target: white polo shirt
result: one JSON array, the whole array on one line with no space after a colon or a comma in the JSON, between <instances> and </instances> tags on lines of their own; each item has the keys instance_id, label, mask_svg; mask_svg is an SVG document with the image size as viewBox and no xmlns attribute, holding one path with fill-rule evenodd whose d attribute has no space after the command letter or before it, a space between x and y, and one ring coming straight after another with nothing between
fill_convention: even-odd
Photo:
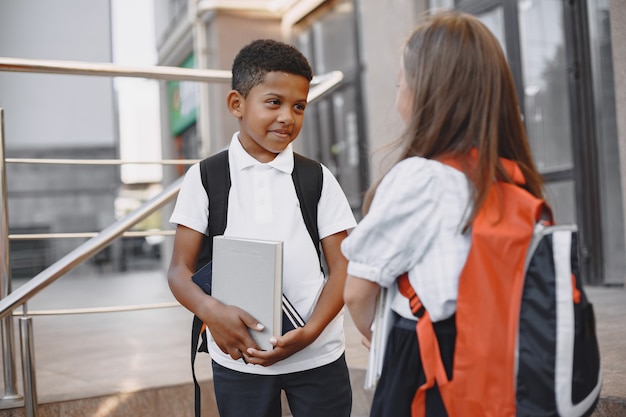
<instances>
[{"instance_id":1,"label":"white polo shirt","mask_svg":"<svg viewBox=\"0 0 626 417\"><path fill-rule=\"evenodd\" d=\"M233 136L229 149L229 159L231 182L228 205L226 236L283 241L284 251L283 291L306 322L309 319L326 279L320 271L317 254L303 220L291 175L294 163L292 145L268 163L261 163L249 155L240 144L237 131ZM242 372L271 375L295 372L314 368L330 363L339 358L345 349L343 330L343 310L335 318L311 345L288 358L268 367L245 364L242 360L235 361L217 347L212 338L209 338L209 352L213 360L225 367ZM210 208L210 203L201 182L199 164L194 164L186 174L170 222L183 225L206 235ZM320 239L341 231L352 229L356 224L351 208L339 184L330 171L322 164L323 186L318 208L318 227Z\"/></svg>"}]
</instances>

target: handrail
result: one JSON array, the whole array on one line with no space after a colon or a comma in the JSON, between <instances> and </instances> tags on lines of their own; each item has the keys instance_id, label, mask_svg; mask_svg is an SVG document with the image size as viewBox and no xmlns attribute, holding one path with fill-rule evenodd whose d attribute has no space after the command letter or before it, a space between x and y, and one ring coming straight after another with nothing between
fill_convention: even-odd
<instances>
[{"instance_id":1,"label":"handrail","mask_svg":"<svg viewBox=\"0 0 626 417\"><path fill-rule=\"evenodd\" d=\"M6 171L6 166L3 162L5 157L4 130L4 110L0 107L0 258L0 299L6 297L11 291L9 256L8 223L6 188L7 190ZM15 362L13 328L13 320L10 318L1 319L0 339L2 343L2 361L4 369L3 375L4 379L5 395L1 400L17 400L19 397L16 386Z\"/></svg>"},{"instance_id":2,"label":"handrail","mask_svg":"<svg viewBox=\"0 0 626 417\"><path fill-rule=\"evenodd\" d=\"M176 301L171 302L157 303L139 305L119 306L82 308L66 309L40 310L28 310L28 315L31 316L69 315L88 314L122 312L138 311L156 309L167 308L182 307L182 305ZM18 311L14 311L13 315L18 316L24 313Z\"/></svg>"},{"instance_id":3,"label":"handrail","mask_svg":"<svg viewBox=\"0 0 626 417\"><path fill-rule=\"evenodd\" d=\"M9 240L32 240L55 239L89 238L97 236L98 232L69 232L65 233L41 233L19 234L8 234ZM173 236L176 230L147 230L143 231L137 230L139 231L126 231L120 235L124 237L137 237L160 236Z\"/></svg>"},{"instance_id":4,"label":"handrail","mask_svg":"<svg viewBox=\"0 0 626 417\"><path fill-rule=\"evenodd\" d=\"M181 176L160 193L126 216L104 229L96 236L85 242L15 290L0 301L0 319L6 316L18 306L23 304L47 286L85 260L94 255L108 245L116 238L136 224L173 199L178 192L182 184Z\"/></svg>"},{"instance_id":5,"label":"handrail","mask_svg":"<svg viewBox=\"0 0 626 417\"><path fill-rule=\"evenodd\" d=\"M75 75L102 76L109 77L130 77L177 81L222 82L230 82L232 72L224 70L199 69L165 66L154 66L150 67L140 66L123 66L111 63L47 60L26 59L20 58L0 57L0 71L11 72L44 73Z\"/></svg>"},{"instance_id":6,"label":"handrail","mask_svg":"<svg viewBox=\"0 0 626 417\"><path fill-rule=\"evenodd\" d=\"M41 164L55 164L72 165L192 165L200 160L195 159L172 159L148 161L136 161L113 159L55 159L15 158L5 158L5 163Z\"/></svg>"},{"instance_id":7,"label":"handrail","mask_svg":"<svg viewBox=\"0 0 626 417\"><path fill-rule=\"evenodd\" d=\"M44 60L4 57L0 57L0 72L48 73L55 74L119 77L144 78L150 79L176 81L217 82L229 82L232 77L231 71L225 70L203 69L163 66L124 66L110 63L51 60ZM312 90L321 83L329 80L328 74L332 78L340 77L340 81L344 78L341 71L328 72L330 73L314 76L311 82ZM308 101L312 101L311 96Z\"/></svg>"}]
</instances>

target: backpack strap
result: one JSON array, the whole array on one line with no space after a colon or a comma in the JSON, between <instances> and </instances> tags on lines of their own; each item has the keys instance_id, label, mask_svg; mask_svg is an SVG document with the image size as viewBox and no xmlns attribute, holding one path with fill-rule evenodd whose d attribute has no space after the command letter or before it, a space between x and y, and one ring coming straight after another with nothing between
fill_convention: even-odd
<instances>
[{"instance_id":1,"label":"backpack strap","mask_svg":"<svg viewBox=\"0 0 626 417\"><path fill-rule=\"evenodd\" d=\"M418 318L416 326L416 336L418 340L418 345L423 368L426 381L417 390L413 398L411 405L411 417L425 417L426 411L426 392L437 384L439 388L444 404L448 404L450 391L444 388L450 382L443 362L435 329L431 320L428 312L422 304L414 289L409 282L408 273L405 273L397 279L398 291L409 300L412 313Z\"/></svg>"},{"instance_id":2,"label":"backpack strap","mask_svg":"<svg viewBox=\"0 0 626 417\"><path fill-rule=\"evenodd\" d=\"M294 153L294 168L292 172L292 179L294 183L296 193L299 201L303 219L321 262L321 256L319 232L317 227L318 205L321 195L323 184L323 175L320 163L296 153Z\"/></svg>"},{"instance_id":3,"label":"backpack strap","mask_svg":"<svg viewBox=\"0 0 626 417\"><path fill-rule=\"evenodd\" d=\"M227 150L200 161L200 173L203 186L210 199L210 206L211 214L208 220L208 234L204 236L196 266L196 271L212 260L212 250L213 236L220 235L224 233L226 227L228 198L231 183L230 176ZM194 314L191 336L191 360L192 376L194 384L194 400L195 416L200 417L201 405L200 397L201 391L195 373L195 360L197 352L208 352L208 342L204 323ZM198 348L198 340L202 342Z\"/></svg>"},{"instance_id":4,"label":"backpack strap","mask_svg":"<svg viewBox=\"0 0 626 417\"><path fill-rule=\"evenodd\" d=\"M411 285L408 278L408 273L404 273L403 275L398 278L398 286L400 293L404 296L409 300L410 306L412 312L418 319L422 318L426 311L415 291Z\"/></svg>"},{"instance_id":5,"label":"backpack strap","mask_svg":"<svg viewBox=\"0 0 626 417\"><path fill-rule=\"evenodd\" d=\"M227 219L228 200L231 183L228 156L228 151L224 150L200 162L200 170L201 180L206 193L209 198L210 210L210 215L208 219L208 228L207 233L204 237L197 263L197 269L203 266L212 259L212 241L214 236L222 235L226 229Z\"/></svg>"}]
</instances>

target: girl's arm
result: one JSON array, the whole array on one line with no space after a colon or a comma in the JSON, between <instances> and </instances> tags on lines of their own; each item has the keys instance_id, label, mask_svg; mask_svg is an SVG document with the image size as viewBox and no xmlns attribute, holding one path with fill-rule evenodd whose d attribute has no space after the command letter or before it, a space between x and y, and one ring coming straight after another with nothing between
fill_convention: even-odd
<instances>
[{"instance_id":1,"label":"girl's arm","mask_svg":"<svg viewBox=\"0 0 626 417\"><path fill-rule=\"evenodd\" d=\"M360 333L366 338L368 342L371 340L371 326L374 318L376 307L377 297L380 291L380 287L377 283L363 279L348 274L343 295L346 305L355 324Z\"/></svg>"}]
</instances>

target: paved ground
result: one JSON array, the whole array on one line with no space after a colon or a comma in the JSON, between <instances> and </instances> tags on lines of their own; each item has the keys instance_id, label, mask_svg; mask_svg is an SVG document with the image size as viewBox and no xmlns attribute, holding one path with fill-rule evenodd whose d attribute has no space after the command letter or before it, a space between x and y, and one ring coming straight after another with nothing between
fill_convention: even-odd
<instances>
[{"instance_id":1,"label":"paved ground","mask_svg":"<svg viewBox=\"0 0 626 417\"><path fill-rule=\"evenodd\" d=\"M192 315L181 307L163 309L101 314L50 316L34 316L34 326L37 390L40 403L44 403L135 391L158 387L188 384L191 380L189 368L189 335ZM123 306L170 302L174 301L161 270L116 274L67 276L53 284L28 303L29 311L107 306ZM594 287L586 289L595 306L604 374L603 397L626 398L626 291L622 288L603 288ZM347 359L350 368L364 370L367 362L367 351L360 345L360 337L349 318L346 323ZM209 358L202 354L197 363L197 373L201 379L210 379ZM0 401L0 409L8 406L7 401ZM0 392L5 393L3 385L0 380ZM15 282L12 288L17 288L22 282Z\"/></svg>"}]
</instances>

